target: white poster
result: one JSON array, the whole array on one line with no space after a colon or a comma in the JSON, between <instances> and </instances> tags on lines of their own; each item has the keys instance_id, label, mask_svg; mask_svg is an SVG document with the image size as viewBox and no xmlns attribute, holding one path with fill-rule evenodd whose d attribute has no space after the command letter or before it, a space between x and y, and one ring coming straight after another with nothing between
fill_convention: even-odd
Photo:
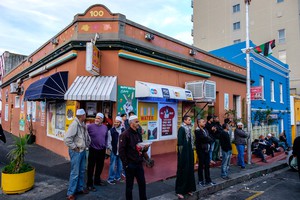
<instances>
[{"instance_id":1,"label":"white poster","mask_svg":"<svg viewBox=\"0 0 300 200\"><path fill-rule=\"evenodd\" d=\"M229 94L228 93L224 93L224 108L225 110L229 110Z\"/></svg>"},{"instance_id":2,"label":"white poster","mask_svg":"<svg viewBox=\"0 0 300 200\"><path fill-rule=\"evenodd\" d=\"M8 104L5 104L5 121L8 121Z\"/></svg>"},{"instance_id":3,"label":"white poster","mask_svg":"<svg viewBox=\"0 0 300 200\"><path fill-rule=\"evenodd\" d=\"M32 122L36 122L36 102L34 102L36 101L32 102L31 106L32 104Z\"/></svg>"}]
</instances>

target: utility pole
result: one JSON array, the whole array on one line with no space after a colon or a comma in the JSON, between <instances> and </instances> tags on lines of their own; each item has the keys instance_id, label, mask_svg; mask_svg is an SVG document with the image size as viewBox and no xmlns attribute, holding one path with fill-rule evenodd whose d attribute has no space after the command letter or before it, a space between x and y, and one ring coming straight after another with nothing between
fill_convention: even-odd
<instances>
[{"instance_id":1,"label":"utility pole","mask_svg":"<svg viewBox=\"0 0 300 200\"><path fill-rule=\"evenodd\" d=\"M251 88L250 81L251 81L250 74L250 53L249 34L249 7L251 0L245 0L246 8L246 53L247 79L247 130L249 135L247 143L247 148L248 164L251 164L251 130L252 126L251 121L251 101L250 86Z\"/></svg>"}]
</instances>

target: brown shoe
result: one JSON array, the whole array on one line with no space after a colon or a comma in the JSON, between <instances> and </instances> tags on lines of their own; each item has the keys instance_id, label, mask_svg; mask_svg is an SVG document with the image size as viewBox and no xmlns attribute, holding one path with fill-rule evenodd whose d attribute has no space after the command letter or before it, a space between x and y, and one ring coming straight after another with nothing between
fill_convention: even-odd
<instances>
[{"instance_id":1,"label":"brown shoe","mask_svg":"<svg viewBox=\"0 0 300 200\"><path fill-rule=\"evenodd\" d=\"M67 200L75 200L76 199L74 195L69 195L68 197L67 195Z\"/></svg>"}]
</instances>

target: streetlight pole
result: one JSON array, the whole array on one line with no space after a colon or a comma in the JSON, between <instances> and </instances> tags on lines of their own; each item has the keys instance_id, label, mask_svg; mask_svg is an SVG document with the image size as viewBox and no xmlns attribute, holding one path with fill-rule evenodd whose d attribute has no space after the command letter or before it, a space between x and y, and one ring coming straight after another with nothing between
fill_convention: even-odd
<instances>
[{"instance_id":1,"label":"streetlight pole","mask_svg":"<svg viewBox=\"0 0 300 200\"><path fill-rule=\"evenodd\" d=\"M251 164L251 130L252 126L251 121L251 101L250 86L251 88L250 81L251 81L250 74L250 53L249 34L249 7L251 0L245 0L246 8L246 53L247 79L247 130L249 135L247 143L247 148L248 164Z\"/></svg>"}]
</instances>

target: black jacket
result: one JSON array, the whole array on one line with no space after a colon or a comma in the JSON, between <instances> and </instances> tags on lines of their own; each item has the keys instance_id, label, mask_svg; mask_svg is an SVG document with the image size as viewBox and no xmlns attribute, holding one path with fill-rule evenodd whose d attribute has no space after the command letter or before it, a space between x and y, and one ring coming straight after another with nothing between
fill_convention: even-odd
<instances>
[{"instance_id":1,"label":"black jacket","mask_svg":"<svg viewBox=\"0 0 300 200\"><path fill-rule=\"evenodd\" d=\"M199 151L209 152L210 144L210 143L214 141L212 139L209 135L208 131L205 129L201 129L197 127L197 129L195 131L195 141L196 149L199 153Z\"/></svg>"},{"instance_id":2,"label":"black jacket","mask_svg":"<svg viewBox=\"0 0 300 200\"><path fill-rule=\"evenodd\" d=\"M223 130L220 134L220 143L222 150L223 151L227 152L231 150L232 150L232 148L230 140L230 136L228 132L229 131L225 131Z\"/></svg>"},{"instance_id":3,"label":"black jacket","mask_svg":"<svg viewBox=\"0 0 300 200\"><path fill-rule=\"evenodd\" d=\"M136 146L137 143L143 142L141 134L131 128L129 128L123 132L120 136L119 141L119 155L125 168L129 165L127 164L142 164L143 160L143 154L141 154L137 151Z\"/></svg>"}]
</instances>

